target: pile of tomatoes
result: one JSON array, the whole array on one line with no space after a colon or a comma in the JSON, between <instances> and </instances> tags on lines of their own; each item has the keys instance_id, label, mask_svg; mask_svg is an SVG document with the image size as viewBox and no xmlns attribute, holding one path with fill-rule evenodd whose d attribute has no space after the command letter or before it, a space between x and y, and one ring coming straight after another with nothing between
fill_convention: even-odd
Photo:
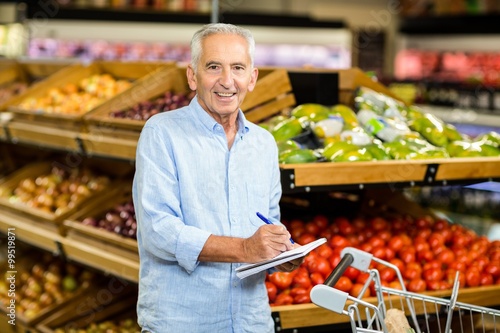
<instances>
[{"instance_id":1,"label":"pile of tomatoes","mask_svg":"<svg viewBox=\"0 0 500 333\"><path fill-rule=\"evenodd\" d=\"M266 285L271 306L310 303L310 290L314 285L323 283L340 261L342 248L349 246L358 248L397 266L403 277L405 286L409 291L416 292L451 289L458 270L460 287L473 287L500 284L500 241L490 241L486 238L463 226L429 216L414 218L407 216L400 216L388 218L378 217L359 217L351 219L344 217L329 218L323 215L317 215L308 221L297 219L284 222L296 243L303 245L322 237L327 238L327 242L314 250L305 258L303 264L293 272L278 272L266 275ZM349 267L334 287L357 297L369 274ZM372 262L372 268L378 269L383 285L398 289L402 287L393 269ZM365 291L364 297L375 296L374 286Z\"/></svg>"}]
</instances>

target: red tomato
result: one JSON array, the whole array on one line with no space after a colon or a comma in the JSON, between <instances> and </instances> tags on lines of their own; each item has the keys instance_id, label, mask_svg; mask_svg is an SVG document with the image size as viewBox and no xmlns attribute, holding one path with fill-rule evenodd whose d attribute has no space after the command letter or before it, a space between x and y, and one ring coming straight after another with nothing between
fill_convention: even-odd
<instances>
[{"instance_id":1,"label":"red tomato","mask_svg":"<svg viewBox=\"0 0 500 333\"><path fill-rule=\"evenodd\" d=\"M355 229L348 219L344 217L339 217L335 219L334 223L338 225L339 231L340 234L344 236L350 235L351 234L355 232Z\"/></svg>"},{"instance_id":2,"label":"red tomato","mask_svg":"<svg viewBox=\"0 0 500 333\"><path fill-rule=\"evenodd\" d=\"M371 228L376 231L380 231L388 229L388 223L384 218L380 217L376 217L372 219L371 218L370 224Z\"/></svg>"},{"instance_id":3,"label":"red tomato","mask_svg":"<svg viewBox=\"0 0 500 333\"><path fill-rule=\"evenodd\" d=\"M494 279L492 275L488 273L483 272L480 276L480 284L481 286L492 285L494 284Z\"/></svg>"},{"instance_id":4,"label":"red tomato","mask_svg":"<svg viewBox=\"0 0 500 333\"><path fill-rule=\"evenodd\" d=\"M345 271L343 275L347 277L352 281L356 281L357 277L359 276L360 272L359 270L351 266L349 266Z\"/></svg>"},{"instance_id":5,"label":"red tomato","mask_svg":"<svg viewBox=\"0 0 500 333\"><path fill-rule=\"evenodd\" d=\"M351 245L348 239L345 237L338 235L333 235L331 239L330 240L329 245L333 248L338 248L342 249Z\"/></svg>"},{"instance_id":6,"label":"red tomato","mask_svg":"<svg viewBox=\"0 0 500 333\"><path fill-rule=\"evenodd\" d=\"M317 238L312 234L305 232L300 237L296 238L295 238L300 245L304 245L312 242L316 240Z\"/></svg>"},{"instance_id":7,"label":"red tomato","mask_svg":"<svg viewBox=\"0 0 500 333\"><path fill-rule=\"evenodd\" d=\"M327 228L327 229L321 231L319 235L320 238L327 238L325 239L330 240L333 236L334 234L332 230Z\"/></svg>"},{"instance_id":8,"label":"red tomato","mask_svg":"<svg viewBox=\"0 0 500 333\"><path fill-rule=\"evenodd\" d=\"M298 240L305 232L305 227L303 226L300 226L296 227L290 227L290 234L292 238Z\"/></svg>"},{"instance_id":9,"label":"red tomato","mask_svg":"<svg viewBox=\"0 0 500 333\"><path fill-rule=\"evenodd\" d=\"M415 278L408 283L408 291L419 293L425 291L427 287L427 285L424 279L420 278Z\"/></svg>"},{"instance_id":10,"label":"red tomato","mask_svg":"<svg viewBox=\"0 0 500 333\"><path fill-rule=\"evenodd\" d=\"M356 283L363 284L369 279L370 275L368 272L360 272L360 273L357 278L355 282Z\"/></svg>"},{"instance_id":11,"label":"red tomato","mask_svg":"<svg viewBox=\"0 0 500 333\"><path fill-rule=\"evenodd\" d=\"M449 228L449 224L447 220L441 219L437 219L434 224L433 229L438 231L440 230L444 230Z\"/></svg>"},{"instance_id":12,"label":"red tomato","mask_svg":"<svg viewBox=\"0 0 500 333\"><path fill-rule=\"evenodd\" d=\"M400 251L403 247L404 246L402 237L398 235L394 235L396 236L392 236L387 245L390 248L396 252Z\"/></svg>"},{"instance_id":13,"label":"red tomato","mask_svg":"<svg viewBox=\"0 0 500 333\"><path fill-rule=\"evenodd\" d=\"M376 235L379 237L386 243L392 238L392 234L390 230L382 230Z\"/></svg>"},{"instance_id":14,"label":"red tomato","mask_svg":"<svg viewBox=\"0 0 500 333\"><path fill-rule=\"evenodd\" d=\"M481 281L481 277L479 269L473 266L468 268L465 274L465 276L466 286L470 287L474 287L479 286Z\"/></svg>"},{"instance_id":15,"label":"red tomato","mask_svg":"<svg viewBox=\"0 0 500 333\"><path fill-rule=\"evenodd\" d=\"M492 261L484 267L484 272L490 274L495 278L496 278L500 277L500 261Z\"/></svg>"},{"instance_id":16,"label":"red tomato","mask_svg":"<svg viewBox=\"0 0 500 333\"><path fill-rule=\"evenodd\" d=\"M337 266L341 259L340 253L336 252L329 258L330 265L332 268L333 269Z\"/></svg>"},{"instance_id":17,"label":"red tomato","mask_svg":"<svg viewBox=\"0 0 500 333\"><path fill-rule=\"evenodd\" d=\"M377 236L372 236L372 237L368 239L368 243L374 248L378 247L385 246L385 242L381 237Z\"/></svg>"},{"instance_id":18,"label":"red tomato","mask_svg":"<svg viewBox=\"0 0 500 333\"><path fill-rule=\"evenodd\" d=\"M351 289L353 285L352 281L348 278L342 275L334 286L334 288L345 292L349 292Z\"/></svg>"},{"instance_id":19,"label":"red tomato","mask_svg":"<svg viewBox=\"0 0 500 333\"><path fill-rule=\"evenodd\" d=\"M390 281L389 286L390 288L398 290L403 290L403 286L402 286L400 281L399 280L395 280L391 282Z\"/></svg>"},{"instance_id":20,"label":"red tomato","mask_svg":"<svg viewBox=\"0 0 500 333\"><path fill-rule=\"evenodd\" d=\"M326 243L321 245L317 248L315 250L321 258L322 257L328 259L333 253L333 251L331 247Z\"/></svg>"},{"instance_id":21,"label":"red tomato","mask_svg":"<svg viewBox=\"0 0 500 333\"><path fill-rule=\"evenodd\" d=\"M400 272L403 272L406 266L404 262L400 259L398 258L394 258L390 260L389 259L389 264L390 263L396 266Z\"/></svg>"},{"instance_id":22,"label":"red tomato","mask_svg":"<svg viewBox=\"0 0 500 333\"><path fill-rule=\"evenodd\" d=\"M472 261L471 265L476 266L478 267L481 272L489 263L490 262L488 258L483 256L479 256L479 255Z\"/></svg>"},{"instance_id":23,"label":"red tomato","mask_svg":"<svg viewBox=\"0 0 500 333\"><path fill-rule=\"evenodd\" d=\"M296 287L294 287L290 289L290 293L289 294L293 297L298 296L296 295L301 295L305 294L309 292L308 288Z\"/></svg>"},{"instance_id":24,"label":"red tomato","mask_svg":"<svg viewBox=\"0 0 500 333\"><path fill-rule=\"evenodd\" d=\"M439 233L435 232L434 232L429 236L428 241L429 244L432 249L436 248L445 244L445 241L444 236Z\"/></svg>"},{"instance_id":25,"label":"red tomato","mask_svg":"<svg viewBox=\"0 0 500 333\"><path fill-rule=\"evenodd\" d=\"M393 269L388 267L385 267L380 270L379 269L380 279L387 282L392 282L396 277L396 273Z\"/></svg>"},{"instance_id":26,"label":"red tomato","mask_svg":"<svg viewBox=\"0 0 500 333\"><path fill-rule=\"evenodd\" d=\"M360 297L361 291L364 285L360 283L354 283L349 292L350 295L354 297L361 298L365 298L370 296L370 290L368 287L364 294Z\"/></svg>"},{"instance_id":27,"label":"red tomato","mask_svg":"<svg viewBox=\"0 0 500 333\"><path fill-rule=\"evenodd\" d=\"M377 246L379 247L375 247L369 252L375 257L384 260L386 259L386 248L383 246Z\"/></svg>"},{"instance_id":28,"label":"red tomato","mask_svg":"<svg viewBox=\"0 0 500 333\"><path fill-rule=\"evenodd\" d=\"M417 252L419 252L423 250L430 250L430 246L426 239L425 239L421 237L417 236L414 240L413 244Z\"/></svg>"},{"instance_id":29,"label":"red tomato","mask_svg":"<svg viewBox=\"0 0 500 333\"><path fill-rule=\"evenodd\" d=\"M289 222L289 224L291 229L294 229L300 227L304 227L305 224L303 220L298 219L294 219Z\"/></svg>"},{"instance_id":30,"label":"red tomato","mask_svg":"<svg viewBox=\"0 0 500 333\"><path fill-rule=\"evenodd\" d=\"M420 217L415 219L415 224L418 229L421 229L430 228L434 222L432 217L428 216L423 216L425 217Z\"/></svg>"},{"instance_id":31,"label":"red tomato","mask_svg":"<svg viewBox=\"0 0 500 333\"><path fill-rule=\"evenodd\" d=\"M444 274L441 268L429 268L424 270L423 269L422 276L425 281L429 282L430 281L440 281L444 278Z\"/></svg>"},{"instance_id":32,"label":"red tomato","mask_svg":"<svg viewBox=\"0 0 500 333\"><path fill-rule=\"evenodd\" d=\"M292 296L287 293L281 293L279 294L278 294L274 303L274 305L278 306L281 305L292 305L294 300Z\"/></svg>"},{"instance_id":33,"label":"red tomato","mask_svg":"<svg viewBox=\"0 0 500 333\"><path fill-rule=\"evenodd\" d=\"M313 285L323 284L325 280L325 279L322 275L322 274L315 272L317 273L311 273L310 275L310 279Z\"/></svg>"},{"instance_id":34,"label":"red tomato","mask_svg":"<svg viewBox=\"0 0 500 333\"><path fill-rule=\"evenodd\" d=\"M305 273L307 274L297 274L293 277L292 284L293 287L298 287L307 289L311 287L312 287L312 283L310 279L309 274Z\"/></svg>"},{"instance_id":35,"label":"red tomato","mask_svg":"<svg viewBox=\"0 0 500 333\"><path fill-rule=\"evenodd\" d=\"M416 238L428 239L429 237L432 233L432 229L428 228L424 228L426 229L421 229L417 230L416 234Z\"/></svg>"},{"instance_id":36,"label":"red tomato","mask_svg":"<svg viewBox=\"0 0 500 333\"><path fill-rule=\"evenodd\" d=\"M310 295L308 291L307 293L303 294L297 295L293 298L293 304L302 304L311 303Z\"/></svg>"},{"instance_id":37,"label":"red tomato","mask_svg":"<svg viewBox=\"0 0 500 333\"><path fill-rule=\"evenodd\" d=\"M278 289L283 290L289 287L292 283L293 276L292 273L286 272L275 272L271 274L270 273L269 277L269 281L273 283Z\"/></svg>"},{"instance_id":38,"label":"red tomato","mask_svg":"<svg viewBox=\"0 0 500 333\"><path fill-rule=\"evenodd\" d=\"M312 223L313 223L318 226L319 230L322 231L326 229L328 227L329 223L329 219L324 215L317 215L313 217Z\"/></svg>"},{"instance_id":39,"label":"red tomato","mask_svg":"<svg viewBox=\"0 0 500 333\"><path fill-rule=\"evenodd\" d=\"M446 248L438 254L436 259L442 263L449 266L451 264L455 261L455 256L454 252L450 249L448 248Z\"/></svg>"},{"instance_id":40,"label":"red tomato","mask_svg":"<svg viewBox=\"0 0 500 333\"><path fill-rule=\"evenodd\" d=\"M396 252L392 249L388 247L386 247L385 250L385 260L388 261L392 260L396 256Z\"/></svg>"},{"instance_id":41,"label":"red tomato","mask_svg":"<svg viewBox=\"0 0 500 333\"><path fill-rule=\"evenodd\" d=\"M406 266L402 272L401 271L402 275L405 279L412 280L418 278L420 278L422 273L422 269L421 265L415 262L411 262L406 265Z\"/></svg>"},{"instance_id":42,"label":"red tomato","mask_svg":"<svg viewBox=\"0 0 500 333\"><path fill-rule=\"evenodd\" d=\"M305 231L310 234L316 236L319 234L320 230L320 228L315 224L311 222L310 222L305 225Z\"/></svg>"},{"instance_id":43,"label":"red tomato","mask_svg":"<svg viewBox=\"0 0 500 333\"><path fill-rule=\"evenodd\" d=\"M406 264L410 263L411 262L415 262L416 258L416 256L415 251L410 248L409 248L406 247L401 250L398 253L399 258Z\"/></svg>"},{"instance_id":44,"label":"red tomato","mask_svg":"<svg viewBox=\"0 0 500 333\"><path fill-rule=\"evenodd\" d=\"M456 271L465 272L467 266L464 261L460 261L454 260L449 266L448 264L448 268Z\"/></svg>"},{"instance_id":45,"label":"red tomato","mask_svg":"<svg viewBox=\"0 0 500 333\"><path fill-rule=\"evenodd\" d=\"M434 258L434 252L429 249L425 250L422 250L417 252L417 257L416 257L419 262L428 262L433 260Z\"/></svg>"},{"instance_id":46,"label":"red tomato","mask_svg":"<svg viewBox=\"0 0 500 333\"><path fill-rule=\"evenodd\" d=\"M322 274L322 276L326 278L331 273L332 269L332 268L328 259L322 257L318 257L313 261L309 264L308 268L310 273L314 273L317 272L321 274Z\"/></svg>"},{"instance_id":47,"label":"red tomato","mask_svg":"<svg viewBox=\"0 0 500 333\"><path fill-rule=\"evenodd\" d=\"M352 220L352 224L355 228L356 230L360 231L366 229L367 225L367 223L365 219L361 217L357 217Z\"/></svg>"},{"instance_id":48,"label":"red tomato","mask_svg":"<svg viewBox=\"0 0 500 333\"><path fill-rule=\"evenodd\" d=\"M267 281L265 283L269 300L269 302L274 302L276 298L277 294L277 288L272 282L268 281Z\"/></svg>"}]
</instances>

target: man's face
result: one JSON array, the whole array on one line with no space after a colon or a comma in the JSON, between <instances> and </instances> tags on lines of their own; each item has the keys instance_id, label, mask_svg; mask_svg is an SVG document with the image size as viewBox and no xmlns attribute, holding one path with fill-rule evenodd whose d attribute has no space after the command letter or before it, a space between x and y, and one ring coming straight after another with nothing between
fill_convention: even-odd
<instances>
[{"instance_id":1,"label":"man's face","mask_svg":"<svg viewBox=\"0 0 500 333\"><path fill-rule=\"evenodd\" d=\"M244 38L237 35L220 34L207 37L202 43L202 52L196 75L190 65L188 68L188 80L189 86L192 90L196 90L200 105L214 117L218 120L229 116L236 113L239 107L243 101L247 91L252 91L257 80L258 72L256 68L251 69L251 61L248 52L247 44Z\"/></svg>"}]
</instances>

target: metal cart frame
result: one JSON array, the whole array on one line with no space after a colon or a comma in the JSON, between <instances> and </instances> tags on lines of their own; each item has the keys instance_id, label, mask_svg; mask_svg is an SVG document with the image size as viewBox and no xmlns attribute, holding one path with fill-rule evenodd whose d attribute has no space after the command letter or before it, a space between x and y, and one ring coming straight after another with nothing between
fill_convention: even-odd
<instances>
[{"instance_id":1,"label":"metal cart frame","mask_svg":"<svg viewBox=\"0 0 500 333\"><path fill-rule=\"evenodd\" d=\"M352 330L353 332L372 333L389 333L385 320L389 309L399 309L408 317L410 326L408 332L425 333L435 332L444 333L450 333L457 329L452 327L454 314L458 313L458 332L463 333L470 332L495 333L500 332L500 311L494 309L463 303L457 301L459 287L458 272L455 279L450 299L431 296L407 291L405 287L403 278L397 266L375 257L371 254L352 247L346 247L341 252L342 259L322 285L313 286L310 295L313 303L330 311L349 316ZM345 292L332 288L350 265L363 272L368 272L369 276L357 298ZM382 286L378 269L369 269L372 261L394 269L401 286L402 290ZM377 296L377 305L364 301L361 297L373 282L376 298ZM443 325L441 316L446 318Z\"/></svg>"}]
</instances>

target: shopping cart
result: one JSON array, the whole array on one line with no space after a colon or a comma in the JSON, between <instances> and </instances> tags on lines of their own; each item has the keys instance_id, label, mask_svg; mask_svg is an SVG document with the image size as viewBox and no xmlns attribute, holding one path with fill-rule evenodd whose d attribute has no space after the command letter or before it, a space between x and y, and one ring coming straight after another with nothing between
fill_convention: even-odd
<instances>
[{"instance_id":1,"label":"shopping cart","mask_svg":"<svg viewBox=\"0 0 500 333\"><path fill-rule=\"evenodd\" d=\"M313 303L330 311L349 316L352 332L389 333L407 333L411 332L422 333L449 333L453 332L468 333L485 333L500 332L500 310L458 302L457 299L459 286L458 273L455 278L451 296L447 298L436 297L407 291L398 267L371 254L352 247L347 247L341 253L342 259L324 283L313 287L310 294ZM349 266L353 267L363 272L368 272L369 276L357 298L333 287ZM372 261L393 268L401 285L402 290L383 286L377 269L370 268ZM370 286L375 290L376 298L376 304L367 302L361 298ZM403 318L403 321L397 322L393 321Z\"/></svg>"}]
</instances>

